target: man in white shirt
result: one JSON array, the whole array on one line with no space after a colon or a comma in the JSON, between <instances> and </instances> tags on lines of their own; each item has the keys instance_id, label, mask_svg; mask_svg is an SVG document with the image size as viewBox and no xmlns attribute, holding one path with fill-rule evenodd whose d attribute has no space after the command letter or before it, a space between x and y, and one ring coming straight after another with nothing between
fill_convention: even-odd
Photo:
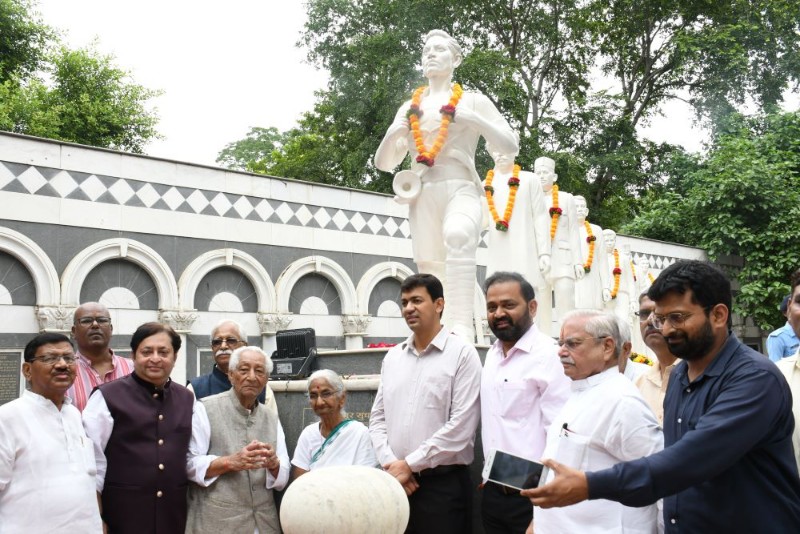
<instances>
[{"instance_id":1,"label":"man in white shirt","mask_svg":"<svg viewBox=\"0 0 800 534\"><path fill-rule=\"evenodd\" d=\"M488 325L498 340L487 351L481 383L482 442L485 456L492 448L535 461L540 459L544 450L547 430L569 396L571 382L564 374L553 339L539 331L533 321L537 310L534 289L521 274L510 272L496 272L485 281ZM482 521L486 534L523 534L530 521L532 508L529 500L519 495L519 491L488 481L484 486L482 496Z\"/></svg>"},{"instance_id":2,"label":"man in white shirt","mask_svg":"<svg viewBox=\"0 0 800 534\"><path fill-rule=\"evenodd\" d=\"M576 310L565 315L559 341L559 354L565 373L572 381L572 393L548 431L544 456L585 471L604 469L618 463L643 457L663 449L663 434L653 414L634 385L619 372L617 359L621 356L619 318L610 313L593 310ZM655 504L639 508L626 507L613 501L595 499L563 508L535 509L533 523L537 534L572 532L584 534L601 533L622 533L655 534L657 529L657 510Z\"/></svg>"},{"instance_id":3,"label":"man in white shirt","mask_svg":"<svg viewBox=\"0 0 800 534\"><path fill-rule=\"evenodd\" d=\"M76 358L71 342L63 334L48 333L37 336L25 346L22 372L31 387L21 397L0 407L0 533L102 533L102 526L95 491L95 465L92 444L83 430L80 413L65 394L74 381L76 372Z\"/></svg>"},{"instance_id":4,"label":"man in white shirt","mask_svg":"<svg viewBox=\"0 0 800 534\"><path fill-rule=\"evenodd\" d=\"M460 534L471 531L472 489L468 468L474 458L474 439L480 415L479 404L481 365L475 348L442 327L440 319L444 306L442 282L430 274L417 274L406 278L401 285L401 305L403 316L413 334L405 341L390 349L383 362L380 385L371 411L369 430L378 460L387 472L397 478L409 496L410 516L406 533L435 534Z\"/></svg>"}]
</instances>

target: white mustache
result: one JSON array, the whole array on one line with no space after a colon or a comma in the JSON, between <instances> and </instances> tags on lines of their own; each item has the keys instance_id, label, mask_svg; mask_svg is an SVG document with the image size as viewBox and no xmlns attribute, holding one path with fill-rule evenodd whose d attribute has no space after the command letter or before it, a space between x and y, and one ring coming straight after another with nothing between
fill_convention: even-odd
<instances>
[{"instance_id":1,"label":"white mustache","mask_svg":"<svg viewBox=\"0 0 800 534\"><path fill-rule=\"evenodd\" d=\"M570 357L561 357L560 360L562 364L566 364L575 365L575 361Z\"/></svg>"},{"instance_id":2,"label":"white mustache","mask_svg":"<svg viewBox=\"0 0 800 534\"><path fill-rule=\"evenodd\" d=\"M220 350L215 353L215 356L227 355L231 355L233 351L231 350Z\"/></svg>"}]
</instances>

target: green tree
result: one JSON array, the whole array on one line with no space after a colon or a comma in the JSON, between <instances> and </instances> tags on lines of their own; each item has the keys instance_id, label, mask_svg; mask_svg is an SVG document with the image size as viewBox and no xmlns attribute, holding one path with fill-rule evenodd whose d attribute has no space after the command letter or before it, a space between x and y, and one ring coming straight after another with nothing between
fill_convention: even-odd
<instances>
[{"instance_id":1,"label":"green tree","mask_svg":"<svg viewBox=\"0 0 800 534\"><path fill-rule=\"evenodd\" d=\"M700 161L678 163L675 180L660 193L652 193L642 199L642 212L621 231L634 235L680 242L704 248L712 260L728 255L738 255L744 259L743 269L738 275L740 290L736 299L736 311L753 318L762 329L770 330L784 320L776 310L776 306L788 291L787 276L800 266L800 251L796 245L796 222L800 216L800 112L731 117L724 131L719 132L708 155Z\"/></svg>"},{"instance_id":2,"label":"green tree","mask_svg":"<svg viewBox=\"0 0 800 534\"><path fill-rule=\"evenodd\" d=\"M48 44L53 37L53 31L39 20L38 16L34 13L30 2L23 0L0 0L0 83L4 83L13 77L24 78L35 72L41 66Z\"/></svg>"},{"instance_id":3,"label":"green tree","mask_svg":"<svg viewBox=\"0 0 800 534\"><path fill-rule=\"evenodd\" d=\"M41 75L28 78L18 85L8 80L0 90L0 129L84 144L141 153L149 140L158 137L155 127L157 122L156 112L148 108L148 101L161 93L146 88L132 81L129 74L114 65L112 57L99 54L92 48L76 50L60 47L49 56L45 71L50 78L47 82Z\"/></svg>"}]
</instances>

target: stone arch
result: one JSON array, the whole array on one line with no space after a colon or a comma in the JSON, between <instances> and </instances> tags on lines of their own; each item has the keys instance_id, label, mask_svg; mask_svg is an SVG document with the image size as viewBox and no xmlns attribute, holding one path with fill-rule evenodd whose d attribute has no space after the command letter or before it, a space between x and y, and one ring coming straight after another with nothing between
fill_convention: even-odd
<instances>
[{"instance_id":1,"label":"stone arch","mask_svg":"<svg viewBox=\"0 0 800 534\"><path fill-rule=\"evenodd\" d=\"M398 262L383 262L375 265L366 271L359 282L356 290L359 313L365 315L368 313L370 295L377 284L382 280L386 278L393 278L401 282L414 273L410 267Z\"/></svg>"},{"instance_id":2,"label":"stone arch","mask_svg":"<svg viewBox=\"0 0 800 534\"><path fill-rule=\"evenodd\" d=\"M208 251L191 262L182 273L178 283L181 309L190 310L195 308L195 295L200 283L206 275L215 269L222 267L232 267L243 273L255 288L258 300L258 311L265 312L275 312L277 303L276 291L272 281L265 268L252 256L240 250L229 248Z\"/></svg>"},{"instance_id":3,"label":"stone arch","mask_svg":"<svg viewBox=\"0 0 800 534\"><path fill-rule=\"evenodd\" d=\"M355 287L345 270L336 262L323 256L311 256L297 260L288 266L279 277L276 284L276 290L278 298L278 312L283 313L289 313L289 301L292 289L300 278L307 274L316 273L330 280L339 293L343 315L354 315L357 311L356 292Z\"/></svg>"},{"instance_id":4,"label":"stone arch","mask_svg":"<svg viewBox=\"0 0 800 534\"><path fill-rule=\"evenodd\" d=\"M112 259L121 259L133 262L143 268L152 279L158 291L159 299L159 309L177 309L178 303L178 288L173 274L164 260L156 251L141 242L124 238L114 238L98 242L82 250L69 262L62 276L62 303L69 305L79 305L81 288L88 274L98 265L105 261Z\"/></svg>"},{"instance_id":5,"label":"stone arch","mask_svg":"<svg viewBox=\"0 0 800 534\"><path fill-rule=\"evenodd\" d=\"M40 306L53 306L59 304L60 290L60 283L57 271L49 257L36 243L26 236L16 231L0 226L0 249L17 258L29 271L33 279L36 291L36 304Z\"/></svg>"}]
</instances>

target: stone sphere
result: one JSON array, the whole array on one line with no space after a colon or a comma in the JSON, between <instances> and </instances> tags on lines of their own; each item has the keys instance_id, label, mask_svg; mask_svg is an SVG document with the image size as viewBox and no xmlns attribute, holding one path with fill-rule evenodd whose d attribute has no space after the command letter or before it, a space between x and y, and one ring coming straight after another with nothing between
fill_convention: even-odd
<instances>
[{"instance_id":1,"label":"stone sphere","mask_svg":"<svg viewBox=\"0 0 800 534\"><path fill-rule=\"evenodd\" d=\"M379 469L362 466L337 466L313 470L301 476L288 487L281 502L280 521L284 534L354 534L358 533L381 534L403 534L409 518L408 499L402 487L394 477Z\"/></svg>"}]
</instances>

